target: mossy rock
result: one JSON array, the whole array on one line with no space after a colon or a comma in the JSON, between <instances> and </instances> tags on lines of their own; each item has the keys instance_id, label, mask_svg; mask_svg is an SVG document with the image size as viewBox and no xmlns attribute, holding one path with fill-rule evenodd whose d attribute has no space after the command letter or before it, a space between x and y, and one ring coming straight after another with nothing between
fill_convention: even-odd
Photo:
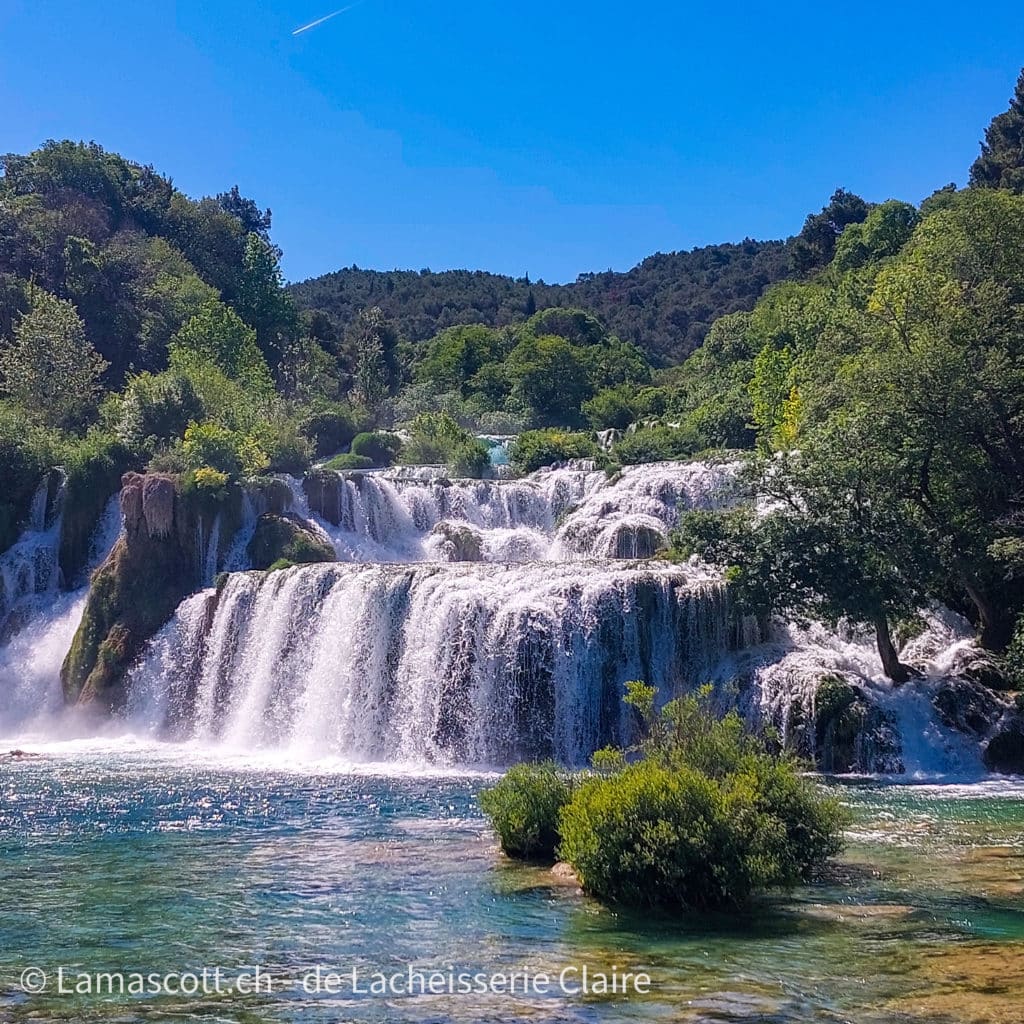
<instances>
[{"instance_id":1,"label":"mossy rock","mask_svg":"<svg viewBox=\"0 0 1024 1024\"><path fill-rule=\"evenodd\" d=\"M124 675L150 638L171 618L181 601L202 586L205 554L197 550L197 537L210 537L216 516L221 516L221 551L228 545L241 520L241 491L233 485L212 493L200 490L184 491L180 479L164 474L127 473L123 478L120 498L125 530L103 564L95 571L81 622L60 672L66 702L74 704L94 704L114 711L125 703Z\"/></svg>"},{"instance_id":2,"label":"mossy rock","mask_svg":"<svg viewBox=\"0 0 1024 1024\"><path fill-rule=\"evenodd\" d=\"M286 482L275 477L257 477L246 480L242 486L260 513L268 512L281 515L291 510L294 498L291 489Z\"/></svg>"},{"instance_id":3,"label":"mossy rock","mask_svg":"<svg viewBox=\"0 0 1024 1024\"><path fill-rule=\"evenodd\" d=\"M303 564L336 561L336 554L329 542L309 528L304 522L296 517L268 513L259 517L254 534L248 546L250 563L254 569L267 569L282 561L292 564Z\"/></svg>"}]
</instances>

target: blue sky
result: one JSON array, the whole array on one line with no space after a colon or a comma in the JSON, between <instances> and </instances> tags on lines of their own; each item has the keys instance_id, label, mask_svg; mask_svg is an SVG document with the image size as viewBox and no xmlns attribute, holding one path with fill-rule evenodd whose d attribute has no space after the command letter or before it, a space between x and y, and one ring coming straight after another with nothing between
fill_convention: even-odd
<instances>
[{"instance_id":1,"label":"blue sky","mask_svg":"<svg viewBox=\"0 0 1024 1024\"><path fill-rule=\"evenodd\" d=\"M916 201L951 180L963 184L989 117L1004 108L1024 59L1024 7L994 1L976 9L949 4L620 3L369 0L297 37L292 30L344 5L344 0L302 0L117 3L0 0L0 150L24 152L50 137L88 138L163 171L190 195L212 194L235 184L274 213L274 234L291 280L353 264L380 269L470 267L563 282L589 270L627 269L648 254L720 241L787 236L840 185L876 201L894 197Z\"/></svg>"}]
</instances>

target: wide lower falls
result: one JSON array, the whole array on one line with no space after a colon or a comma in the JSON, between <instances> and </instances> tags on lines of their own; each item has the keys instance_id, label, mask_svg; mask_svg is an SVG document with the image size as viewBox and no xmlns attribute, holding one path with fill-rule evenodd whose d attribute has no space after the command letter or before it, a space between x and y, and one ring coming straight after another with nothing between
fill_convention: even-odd
<instances>
[{"instance_id":1,"label":"wide lower falls","mask_svg":"<svg viewBox=\"0 0 1024 1024\"><path fill-rule=\"evenodd\" d=\"M4 618L14 623L0 648L0 685L9 695L0 714L0 736L119 729L217 751L270 751L300 760L333 757L356 763L498 766L533 757L580 765L604 744L629 742L633 724L621 701L625 682L643 678L667 697L709 684L720 708L734 707L826 771L928 774L1024 770L1024 725L993 664L974 644L968 624L942 609L928 610L901 653L921 674L902 688L886 682L868 636L752 620L737 613L720 572L695 562L676 564L653 557L684 510L721 507L737 499L735 464L719 461L631 466L611 479L586 463L542 471L520 480L453 480L431 467L367 473L310 472L305 479L274 478L216 495L183 493L171 477L128 475L121 496L120 536L112 537L110 513L96 530L91 591L72 588L54 570L62 514L57 484L49 480L20 543L1 558Z\"/></svg>"}]
</instances>

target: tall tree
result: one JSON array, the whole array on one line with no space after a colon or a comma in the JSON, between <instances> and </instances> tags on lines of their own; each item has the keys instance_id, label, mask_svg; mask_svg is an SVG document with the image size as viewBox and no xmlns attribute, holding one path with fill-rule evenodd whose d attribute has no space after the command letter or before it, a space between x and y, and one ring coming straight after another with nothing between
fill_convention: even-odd
<instances>
[{"instance_id":1,"label":"tall tree","mask_svg":"<svg viewBox=\"0 0 1024 1024\"><path fill-rule=\"evenodd\" d=\"M399 383L399 369L397 359L398 335L379 307L371 307L360 314L350 330L347 340L354 368L353 379L353 393L356 400L368 410L377 411L386 399L395 392Z\"/></svg>"},{"instance_id":2,"label":"tall tree","mask_svg":"<svg viewBox=\"0 0 1024 1024\"><path fill-rule=\"evenodd\" d=\"M994 117L986 131L980 155L971 168L970 181L972 186L1006 189L1018 193L1024 193L1024 69L1022 69L1008 110Z\"/></svg>"},{"instance_id":3,"label":"tall tree","mask_svg":"<svg viewBox=\"0 0 1024 1024\"><path fill-rule=\"evenodd\" d=\"M29 308L16 325L13 342L0 352L0 374L4 391L30 421L63 428L81 427L94 411L101 390L100 378L107 365L86 338L84 325L72 304L36 287L32 292Z\"/></svg>"}]
</instances>

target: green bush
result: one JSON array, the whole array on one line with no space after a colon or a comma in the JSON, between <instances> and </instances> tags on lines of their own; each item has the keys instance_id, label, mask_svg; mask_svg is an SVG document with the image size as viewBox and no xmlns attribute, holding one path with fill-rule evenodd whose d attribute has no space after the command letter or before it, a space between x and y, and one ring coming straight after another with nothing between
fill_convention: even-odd
<instances>
[{"instance_id":1,"label":"green bush","mask_svg":"<svg viewBox=\"0 0 1024 1024\"><path fill-rule=\"evenodd\" d=\"M119 438L131 449L152 454L169 443L182 437L190 422L203 420L204 414L203 403L188 377L171 371L158 374L143 373L129 380L121 400L116 431Z\"/></svg>"},{"instance_id":2,"label":"green bush","mask_svg":"<svg viewBox=\"0 0 1024 1024\"><path fill-rule=\"evenodd\" d=\"M361 429L355 413L347 407L339 404L332 404L307 413L301 424L303 434L313 442L315 455L321 457L338 452L349 446Z\"/></svg>"},{"instance_id":3,"label":"green bush","mask_svg":"<svg viewBox=\"0 0 1024 1024\"><path fill-rule=\"evenodd\" d=\"M28 424L19 412L5 403L0 403L0 466L2 470L2 487L0 491L0 551L6 550L17 538L23 526L33 498L46 472L56 464L60 438L55 432Z\"/></svg>"},{"instance_id":4,"label":"green bush","mask_svg":"<svg viewBox=\"0 0 1024 1024\"><path fill-rule=\"evenodd\" d=\"M1005 674L1013 689L1024 690L1024 614L1018 618L1013 636L1003 655L1003 666Z\"/></svg>"},{"instance_id":5,"label":"green bush","mask_svg":"<svg viewBox=\"0 0 1024 1024\"><path fill-rule=\"evenodd\" d=\"M530 473L542 467L573 459L596 459L600 453L598 446L590 434L569 432L552 429L526 431L516 439L510 450L510 463L518 473Z\"/></svg>"},{"instance_id":6,"label":"green bush","mask_svg":"<svg viewBox=\"0 0 1024 1024\"><path fill-rule=\"evenodd\" d=\"M324 468L335 471L358 470L364 470L373 468L373 460L364 456L349 454L340 454L331 459L324 464Z\"/></svg>"},{"instance_id":7,"label":"green bush","mask_svg":"<svg viewBox=\"0 0 1024 1024\"><path fill-rule=\"evenodd\" d=\"M608 903L669 908L715 909L743 904L756 891L794 886L841 848L842 808L801 775L797 762L747 731L736 712L717 719L708 706L709 691L671 701L658 711L654 689L638 682L628 684L626 701L640 716L640 742L629 750L599 752L594 764L611 772L582 783L559 817L560 856L573 866L585 891ZM628 757L638 755L643 759L627 765Z\"/></svg>"},{"instance_id":8,"label":"green bush","mask_svg":"<svg viewBox=\"0 0 1024 1024\"><path fill-rule=\"evenodd\" d=\"M489 450L447 412L419 414L411 423L409 429L410 436L401 453L401 461L408 465L422 465L445 464L452 474L458 477L481 478L490 461Z\"/></svg>"},{"instance_id":9,"label":"green bush","mask_svg":"<svg viewBox=\"0 0 1024 1024\"><path fill-rule=\"evenodd\" d=\"M625 465L642 464L684 458L692 455L694 451L692 439L687 431L663 426L640 429L634 433L625 435L613 446L612 453L616 460Z\"/></svg>"},{"instance_id":10,"label":"green bush","mask_svg":"<svg viewBox=\"0 0 1024 1024\"><path fill-rule=\"evenodd\" d=\"M357 435L351 443L350 453L370 459L374 467L389 467L394 463L402 447L402 443L398 435L382 432L365 432Z\"/></svg>"},{"instance_id":11,"label":"green bush","mask_svg":"<svg viewBox=\"0 0 1024 1024\"><path fill-rule=\"evenodd\" d=\"M279 415L260 424L251 431L251 436L260 450L266 454L267 460L266 472L275 473L284 473L300 477L311 465L313 454L313 443L301 433L299 423L295 420L288 417Z\"/></svg>"},{"instance_id":12,"label":"green bush","mask_svg":"<svg viewBox=\"0 0 1024 1024\"><path fill-rule=\"evenodd\" d=\"M592 428L596 430L613 429L626 429L637 417L633 402L634 389L627 385L609 388L599 392L595 397L582 405L582 410Z\"/></svg>"},{"instance_id":13,"label":"green bush","mask_svg":"<svg viewBox=\"0 0 1024 1024\"><path fill-rule=\"evenodd\" d=\"M559 815L560 856L573 866L585 891L607 903L640 907L716 909L739 906L764 889L793 887L826 858L838 852L841 815L831 802L820 797L788 762L754 763L716 778L683 763L670 766L647 758L607 777L592 778L583 783Z\"/></svg>"},{"instance_id":14,"label":"green bush","mask_svg":"<svg viewBox=\"0 0 1024 1024\"><path fill-rule=\"evenodd\" d=\"M479 804L498 832L502 850L508 855L523 858L553 860L559 840L557 825L559 814L571 795L571 782L565 771L551 761L538 764L521 764L511 768L495 786L480 793Z\"/></svg>"}]
</instances>

